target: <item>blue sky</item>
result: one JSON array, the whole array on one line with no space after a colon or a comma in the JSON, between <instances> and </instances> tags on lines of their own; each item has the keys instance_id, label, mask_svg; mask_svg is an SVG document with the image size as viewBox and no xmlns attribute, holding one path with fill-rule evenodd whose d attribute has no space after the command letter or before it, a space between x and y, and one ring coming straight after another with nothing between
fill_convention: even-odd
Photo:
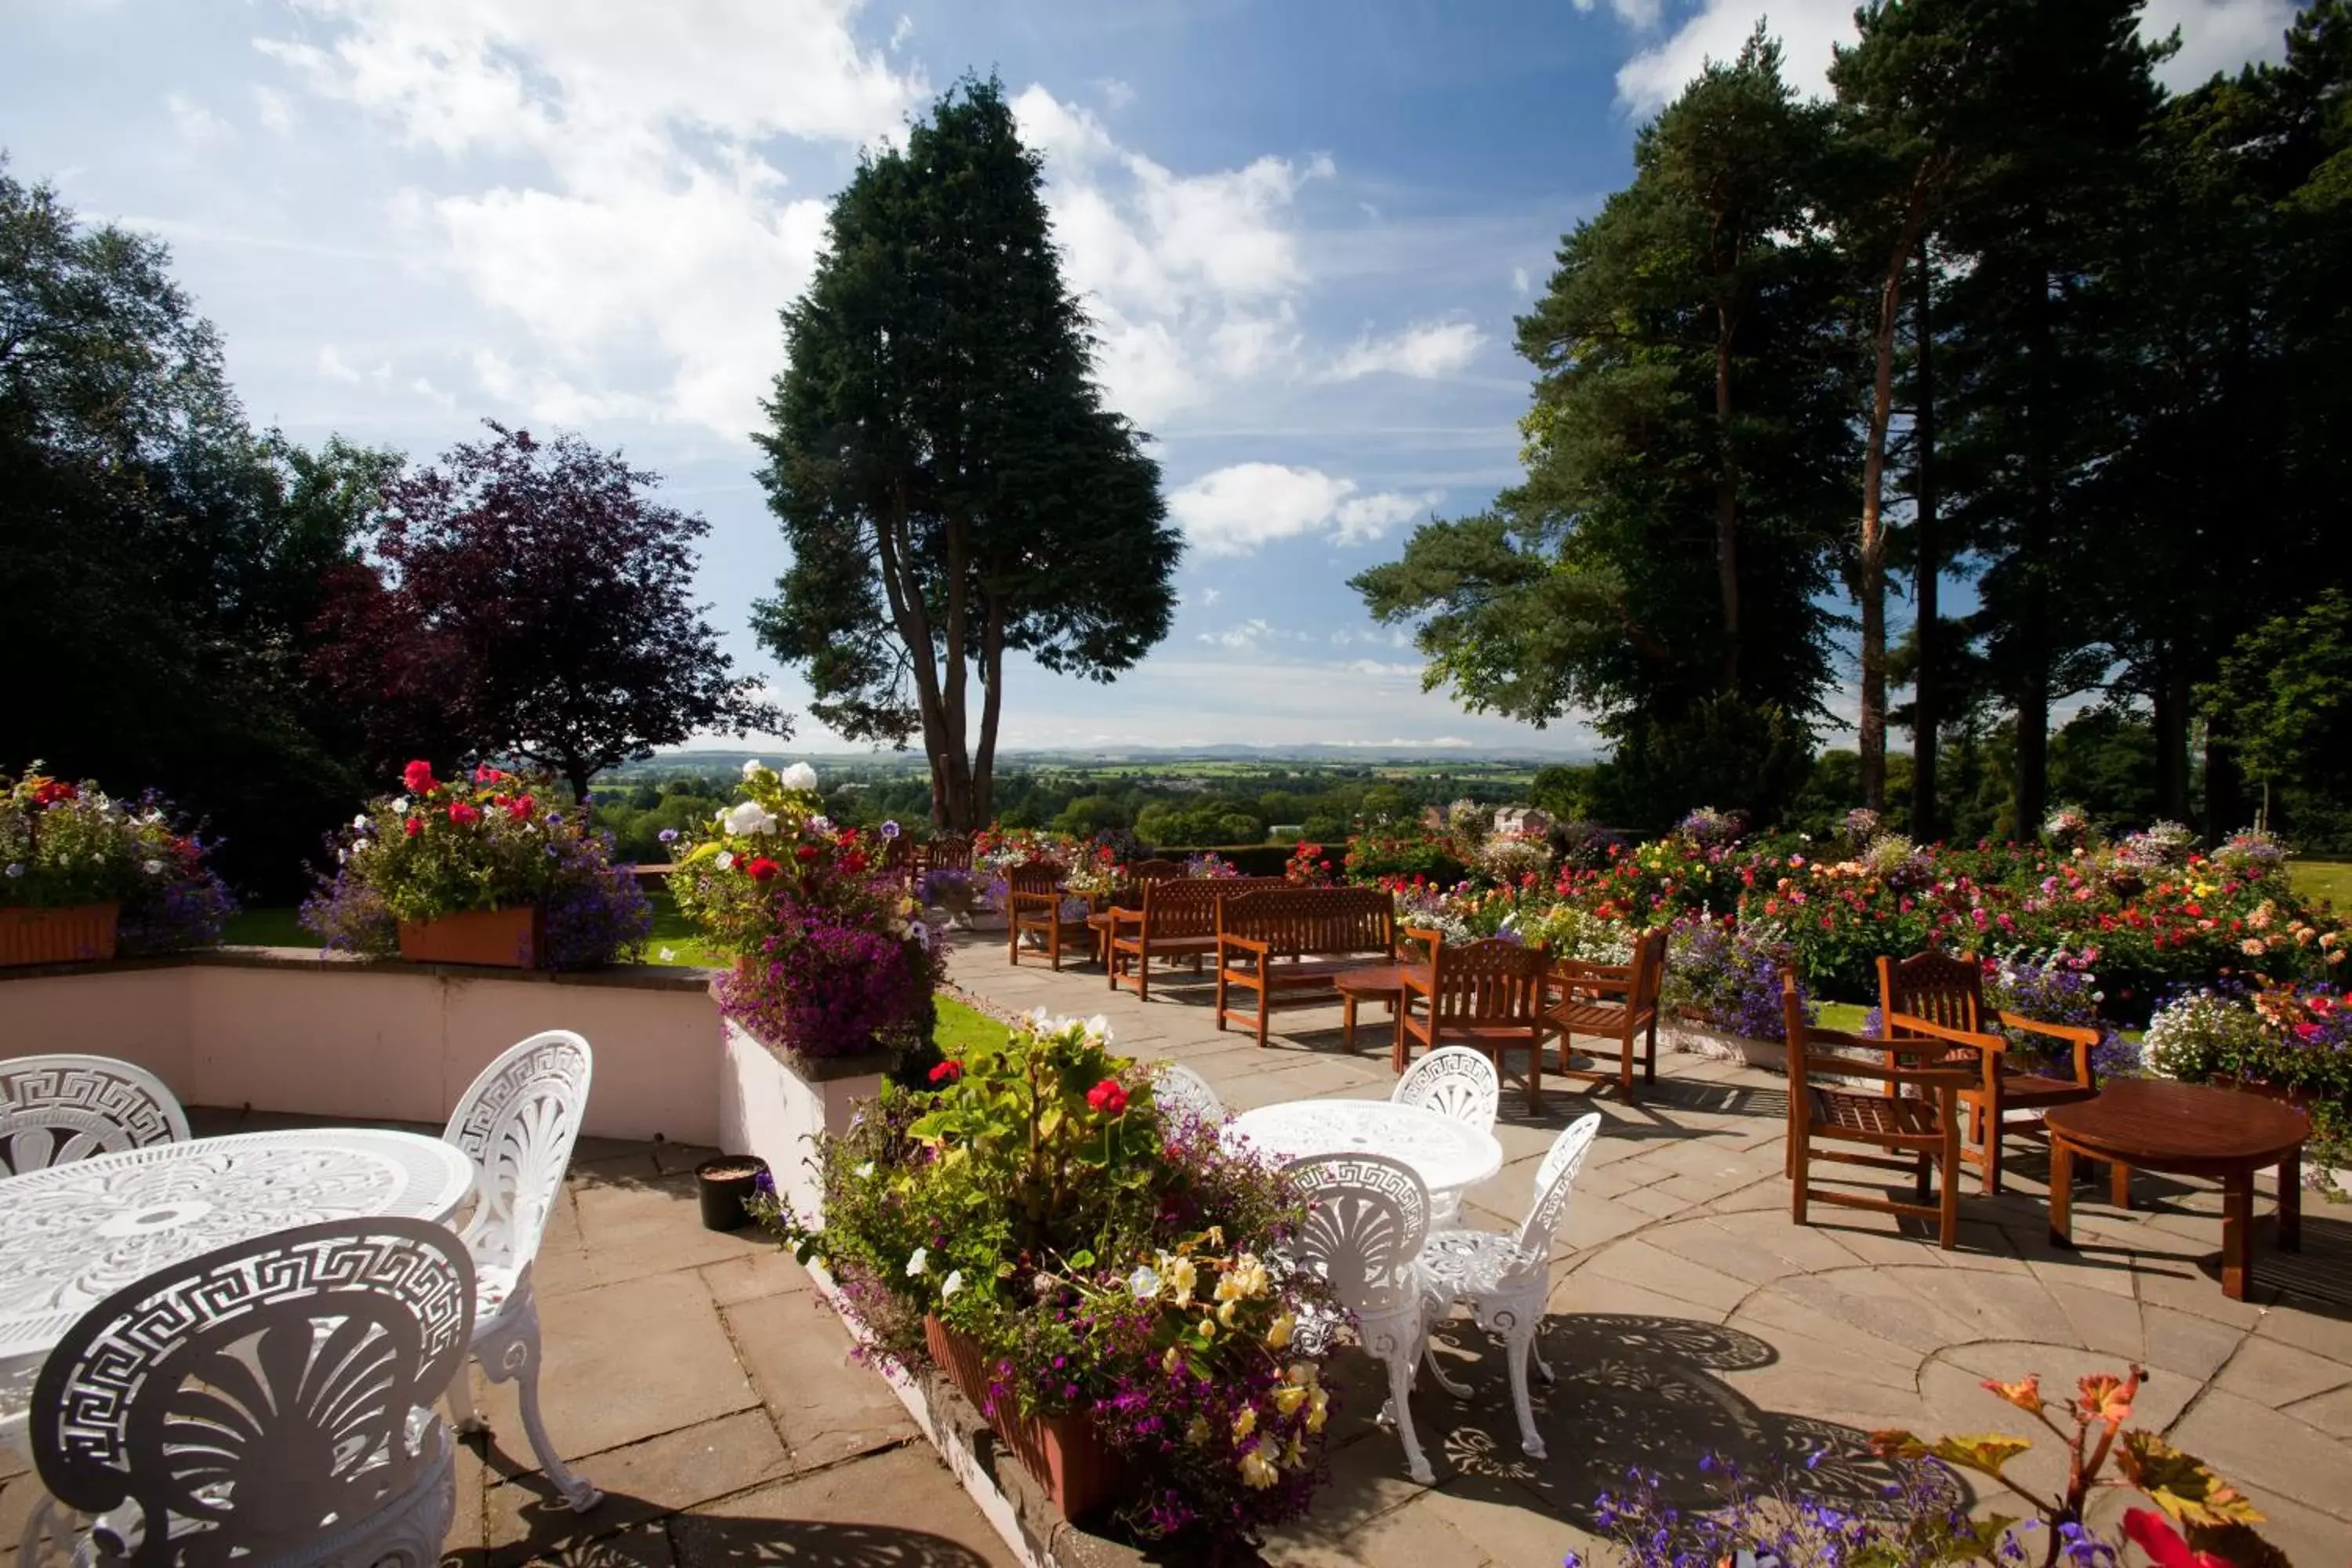
<instances>
[{"instance_id":1,"label":"blue sky","mask_svg":"<svg viewBox=\"0 0 2352 1568\"><path fill-rule=\"evenodd\" d=\"M79 210L160 234L174 247L178 275L224 334L231 374L253 416L310 442L333 432L430 457L485 418L578 431L666 475L665 497L711 520L702 584L731 652L795 708L805 689L761 654L742 626L785 562L745 437L782 353L775 312L806 284L831 196L857 156L968 68L1000 73L1046 164L1059 240L1098 325L1109 399L1155 437L1173 513L1190 538L1175 634L1139 668L1107 688L1015 668L1007 684L1008 747L1310 742L1578 751L1589 737L1572 721L1540 732L1420 691L1415 653L1366 616L1345 579L1392 553L1418 519L1475 510L1512 479L1528 371L1511 351L1512 318L1543 285L1559 236L1628 177L1633 130L1709 57L1729 54L1767 6L1746 0L1169 0L1128 4L874 0L59 0L0 8L0 56L12 61L0 132L18 178L50 178ZM2175 83L2277 51L2289 0L2152 0L2148 30L2183 30ZM1785 0L1769 8L1797 81L1815 89L1853 0ZM803 746L835 744L803 718Z\"/></svg>"}]
</instances>

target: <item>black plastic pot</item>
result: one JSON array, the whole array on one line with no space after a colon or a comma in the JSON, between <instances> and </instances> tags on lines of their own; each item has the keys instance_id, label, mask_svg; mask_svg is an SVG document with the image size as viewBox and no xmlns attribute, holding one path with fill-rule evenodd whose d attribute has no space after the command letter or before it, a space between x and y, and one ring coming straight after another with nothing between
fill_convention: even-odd
<instances>
[{"instance_id":1,"label":"black plastic pot","mask_svg":"<svg viewBox=\"0 0 2352 1568\"><path fill-rule=\"evenodd\" d=\"M706 1230L727 1231L738 1230L751 1221L744 1205L754 1194L759 1177L769 1170L765 1162L755 1155L722 1155L697 1165L701 1221Z\"/></svg>"}]
</instances>

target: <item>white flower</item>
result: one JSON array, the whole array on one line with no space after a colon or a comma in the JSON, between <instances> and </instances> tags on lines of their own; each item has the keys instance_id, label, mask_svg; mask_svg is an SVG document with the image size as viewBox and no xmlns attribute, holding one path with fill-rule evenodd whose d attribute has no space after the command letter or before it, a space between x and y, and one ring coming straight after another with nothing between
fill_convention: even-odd
<instances>
[{"instance_id":1,"label":"white flower","mask_svg":"<svg viewBox=\"0 0 2352 1568\"><path fill-rule=\"evenodd\" d=\"M366 829L370 824L370 818L364 812L354 816L352 825L354 829L362 830Z\"/></svg>"},{"instance_id":2,"label":"white flower","mask_svg":"<svg viewBox=\"0 0 2352 1568\"><path fill-rule=\"evenodd\" d=\"M784 788L798 791L814 791L818 784L817 775L813 767L804 763L797 763L782 770L779 776Z\"/></svg>"},{"instance_id":3,"label":"white flower","mask_svg":"<svg viewBox=\"0 0 2352 1568\"><path fill-rule=\"evenodd\" d=\"M919 1246L909 1257L905 1271L908 1278L919 1278L928 1271L928 1247Z\"/></svg>"},{"instance_id":4,"label":"white flower","mask_svg":"<svg viewBox=\"0 0 2352 1568\"><path fill-rule=\"evenodd\" d=\"M664 963L675 963L677 956L675 950L668 947L664 947L657 951L659 959Z\"/></svg>"},{"instance_id":5,"label":"white flower","mask_svg":"<svg viewBox=\"0 0 2352 1568\"><path fill-rule=\"evenodd\" d=\"M877 1167L875 1162L869 1161L856 1168L856 1173L860 1179L870 1178L874 1174Z\"/></svg>"},{"instance_id":6,"label":"white flower","mask_svg":"<svg viewBox=\"0 0 2352 1568\"><path fill-rule=\"evenodd\" d=\"M5 875L13 879L23 877L26 872L26 867L21 863L12 863L5 868Z\"/></svg>"},{"instance_id":7,"label":"white flower","mask_svg":"<svg viewBox=\"0 0 2352 1568\"><path fill-rule=\"evenodd\" d=\"M347 863L349 858L349 850L339 848L337 852L338 864Z\"/></svg>"},{"instance_id":8,"label":"white flower","mask_svg":"<svg viewBox=\"0 0 2352 1568\"><path fill-rule=\"evenodd\" d=\"M1087 1018L1085 1026L1087 1034L1090 1037L1108 1041L1110 1036L1110 1026L1107 1016L1098 1014Z\"/></svg>"},{"instance_id":9,"label":"white flower","mask_svg":"<svg viewBox=\"0 0 2352 1568\"><path fill-rule=\"evenodd\" d=\"M404 795L395 798L392 803L392 810L396 814L404 814L409 810L410 803L408 796Z\"/></svg>"},{"instance_id":10,"label":"white flower","mask_svg":"<svg viewBox=\"0 0 2352 1568\"><path fill-rule=\"evenodd\" d=\"M1163 1286L1160 1276L1148 1265L1139 1265L1128 1279L1127 1283L1131 1294L1139 1300L1148 1300L1156 1296Z\"/></svg>"},{"instance_id":11,"label":"white flower","mask_svg":"<svg viewBox=\"0 0 2352 1568\"><path fill-rule=\"evenodd\" d=\"M716 857L715 864L719 869L724 870L730 869L735 863L735 857L731 851L722 851Z\"/></svg>"},{"instance_id":12,"label":"white flower","mask_svg":"<svg viewBox=\"0 0 2352 1568\"><path fill-rule=\"evenodd\" d=\"M758 774L766 770L766 763L757 759L751 759L744 763L741 772L741 777L747 781L755 778Z\"/></svg>"},{"instance_id":13,"label":"white flower","mask_svg":"<svg viewBox=\"0 0 2352 1568\"><path fill-rule=\"evenodd\" d=\"M723 813L719 820L729 833L740 836L772 833L778 827L778 819L773 814L755 801L744 801Z\"/></svg>"},{"instance_id":14,"label":"white flower","mask_svg":"<svg viewBox=\"0 0 2352 1568\"><path fill-rule=\"evenodd\" d=\"M940 1287L942 1299L951 1296L962 1288L963 1277L960 1269L951 1271Z\"/></svg>"},{"instance_id":15,"label":"white flower","mask_svg":"<svg viewBox=\"0 0 2352 1568\"><path fill-rule=\"evenodd\" d=\"M819 834L828 834L832 832L835 826L829 817L821 814L812 817L807 825L811 830Z\"/></svg>"},{"instance_id":16,"label":"white flower","mask_svg":"<svg viewBox=\"0 0 2352 1568\"><path fill-rule=\"evenodd\" d=\"M355 855L372 847L373 840L362 837L354 841L351 847L351 852Z\"/></svg>"},{"instance_id":17,"label":"white flower","mask_svg":"<svg viewBox=\"0 0 2352 1568\"><path fill-rule=\"evenodd\" d=\"M921 921L908 923L906 929L907 937L919 942L928 941L928 931L926 926Z\"/></svg>"},{"instance_id":18,"label":"white flower","mask_svg":"<svg viewBox=\"0 0 2352 1568\"><path fill-rule=\"evenodd\" d=\"M143 862L142 868L147 875L160 875L164 869L164 862L159 858L152 858Z\"/></svg>"}]
</instances>

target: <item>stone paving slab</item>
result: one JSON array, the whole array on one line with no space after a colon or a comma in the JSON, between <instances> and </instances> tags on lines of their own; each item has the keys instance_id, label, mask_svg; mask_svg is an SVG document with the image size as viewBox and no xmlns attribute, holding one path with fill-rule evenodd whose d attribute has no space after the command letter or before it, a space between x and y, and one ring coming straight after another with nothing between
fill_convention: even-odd
<instances>
[{"instance_id":1,"label":"stone paving slab","mask_svg":"<svg viewBox=\"0 0 2352 1568\"><path fill-rule=\"evenodd\" d=\"M1394 1433L1371 1421L1385 1390L1350 1352L1340 1358L1332 1486L1267 1552L1284 1568L1331 1565L1556 1564L1569 1549L1591 1552L1594 1500L1633 1463L1665 1471L1674 1500L1703 1504L1695 1461L1712 1447L1754 1469L1827 1453L1807 1484L1833 1500L1872 1506L1878 1479L1865 1434L1893 1425L1927 1433L2030 1429L2031 1423L1982 1391L1982 1379L2040 1371L2048 1388L2137 1360L2151 1373L2138 1414L2238 1484L2272 1516L2267 1533L2301 1563L2343 1563L2352 1549L2352 1211L2307 1203L2301 1257L2277 1255L2266 1201L2258 1201L2255 1299L2231 1303L2220 1291L2218 1194L2209 1183L2140 1174L2131 1213L2111 1207L2102 1180L2076 1200L2076 1252L2047 1242L2043 1156L2013 1143L2006 1194L1987 1198L1964 1176L1960 1246L1944 1253L1922 1227L1889 1215L1815 1208L1811 1226L1792 1225L1783 1166L1784 1085L1759 1068L1666 1054L1656 1084L1632 1106L1550 1079L1539 1117L1507 1082L1497 1132L1507 1159L1498 1176L1465 1196L1465 1223L1507 1229L1525 1213L1541 1152L1570 1120L1591 1109L1605 1120L1563 1228L1544 1342L1560 1382L1533 1391L1549 1460L1521 1455L1496 1343L1458 1319L1440 1331L1449 1364L1475 1388L1460 1404L1423 1383L1412 1408L1439 1484L1411 1484ZM952 979L984 1007L1103 1016L1139 1058L1184 1061L1237 1110L1297 1098L1384 1097L1392 1084L1384 1020L1368 1013L1354 1056L1340 1049L1337 1005L1280 1014L1266 1048L1213 1026L1205 985L1155 981L1151 1002L1107 995L1097 969L1012 971L995 942L952 953ZM2036 1452L2017 1473L2037 1479L2052 1456Z\"/></svg>"}]
</instances>

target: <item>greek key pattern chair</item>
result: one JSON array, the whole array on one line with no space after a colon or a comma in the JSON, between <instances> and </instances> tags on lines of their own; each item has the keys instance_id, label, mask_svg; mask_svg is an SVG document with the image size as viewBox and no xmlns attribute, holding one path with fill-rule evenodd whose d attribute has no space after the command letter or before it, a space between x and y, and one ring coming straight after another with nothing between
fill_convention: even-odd
<instances>
[{"instance_id":1,"label":"greek key pattern chair","mask_svg":"<svg viewBox=\"0 0 2352 1568\"><path fill-rule=\"evenodd\" d=\"M1430 1314L1440 1320L1456 1304L1470 1306L1478 1327L1504 1337L1513 1399L1526 1454L1538 1459L1547 1453L1534 1424L1527 1366L1531 1359L1548 1384L1556 1375L1536 1347L1549 1287L1549 1268L1575 1181L1599 1131L1602 1118L1596 1111L1579 1119L1556 1138L1538 1166L1534 1201L1520 1226L1512 1233L1471 1229L1440 1229L1429 1235L1422 1260L1430 1284ZM1432 1354L1426 1361L1433 1376L1444 1390L1460 1399L1473 1391L1447 1378Z\"/></svg>"},{"instance_id":2,"label":"greek key pattern chair","mask_svg":"<svg viewBox=\"0 0 2352 1568\"><path fill-rule=\"evenodd\" d=\"M1222 1123L1227 1111L1213 1088L1199 1073L1181 1065L1171 1063L1160 1068L1153 1077L1154 1101L1164 1110L1193 1119L1213 1129Z\"/></svg>"},{"instance_id":3,"label":"greek key pattern chair","mask_svg":"<svg viewBox=\"0 0 2352 1568\"><path fill-rule=\"evenodd\" d=\"M537 1387L543 1350L530 1271L549 1215L560 1198L564 1173L584 1114L593 1067L589 1043L574 1033L555 1029L530 1037L511 1047L482 1071L451 1116L443 1140L466 1152L476 1166L478 1203L462 1237L474 1260L478 1285L471 1352L492 1382L518 1381L519 1405L531 1448L549 1479L573 1510L585 1511L602 1500L595 1488L566 1467L545 1432ZM455 1381L449 1386L451 1407L461 1431L485 1430L483 1420Z\"/></svg>"},{"instance_id":4,"label":"greek key pattern chair","mask_svg":"<svg viewBox=\"0 0 2352 1568\"><path fill-rule=\"evenodd\" d=\"M98 1056L58 1054L26 1057L0 1063L0 1175L18 1174L103 1153L188 1140L190 1131L182 1107L158 1077L131 1063Z\"/></svg>"},{"instance_id":5,"label":"greek key pattern chair","mask_svg":"<svg viewBox=\"0 0 2352 1568\"><path fill-rule=\"evenodd\" d=\"M1353 1316L1360 1342L1388 1369L1391 1396L1383 1415L1394 1417L1413 1480L1433 1485L1435 1476L1415 1436L1409 1402L1414 1365L1425 1344L1427 1282L1421 1260L1430 1218L1430 1196L1420 1176L1408 1165L1376 1154L1315 1156L1287 1167L1310 1201L1309 1215L1294 1243L1291 1262L1326 1279L1339 1306Z\"/></svg>"},{"instance_id":6,"label":"greek key pattern chair","mask_svg":"<svg viewBox=\"0 0 2352 1568\"><path fill-rule=\"evenodd\" d=\"M1428 1110L1489 1132L1497 1120L1501 1084L1493 1062L1480 1052L1461 1047L1446 1046L1424 1055L1401 1079L1391 1092L1391 1102ZM1433 1198L1433 1224L1445 1224L1458 1216L1461 1194L1456 1190Z\"/></svg>"},{"instance_id":7,"label":"greek key pattern chair","mask_svg":"<svg viewBox=\"0 0 2352 1568\"><path fill-rule=\"evenodd\" d=\"M420 1219L335 1220L281 1231L205 1254L142 1280L91 1308L48 1355L36 1386L30 1433L40 1480L59 1504L93 1518L88 1550L98 1563L152 1568L211 1568L230 1563L363 1563L374 1568L432 1568L455 1513L453 1445L432 1404L463 1368L472 1326L476 1279L464 1246L446 1228Z\"/></svg>"}]
</instances>

